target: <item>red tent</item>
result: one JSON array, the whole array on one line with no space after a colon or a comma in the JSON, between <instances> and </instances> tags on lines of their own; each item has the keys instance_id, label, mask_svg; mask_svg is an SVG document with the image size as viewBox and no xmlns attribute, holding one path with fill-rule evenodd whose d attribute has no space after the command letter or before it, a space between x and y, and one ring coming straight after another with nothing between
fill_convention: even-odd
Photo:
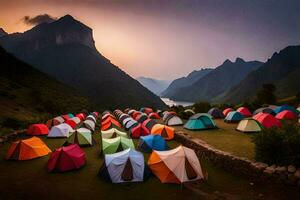
<instances>
[{"instance_id":1,"label":"red tent","mask_svg":"<svg viewBox=\"0 0 300 200\"><path fill-rule=\"evenodd\" d=\"M77 125L76 122L70 119L69 119L64 122L69 125L74 129Z\"/></svg>"},{"instance_id":2,"label":"red tent","mask_svg":"<svg viewBox=\"0 0 300 200\"><path fill-rule=\"evenodd\" d=\"M77 144L74 144L67 146L56 149L56 151L52 153L47 165L48 171L57 171L62 172L81 168L85 163L86 161L85 154Z\"/></svg>"},{"instance_id":3,"label":"red tent","mask_svg":"<svg viewBox=\"0 0 300 200\"><path fill-rule=\"evenodd\" d=\"M252 114L249 110L249 109L245 107L241 107L237 109L237 112L241 113L244 117L248 117L252 116Z\"/></svg>"},{"instance_id":4,"label":"red tent","mask_svg":"<svg viewBox=\"0 0 300 200\"><path fill-rule=\"evenodd\" d=\"M65 121L71 118L70 117L69 115L62 115L61 118L62 116Z\"/></svg>"},{"instance_id":5,"label":"red tent","mask_svg":"<svg viewBox=\"0 0 300 200\"><path fill-rule=\"evenodd\" d=\"M27 134L30 135L48 135L49 131L48 127L46 126L48 125L42 124L32 124L32 126L31 124L27 130Z\"/></svg>"},{"instance_id":6,"label":"red tent","mask_svg":"<svg viewBox=\"0 0 300 200\"><path fill-rule=\"evenodd\" d=\"M152 119L160 119L160 117L157 113L151 112L153 113L150 113L148 117Z\"/></svg>"},{"instance_id":7,"label":"red tent","mask_svg":"<svg viewBox=\"0 0 300 200\"><path fill-rule=\"evenodd\" d=\"M225 117L226 117L229 112L234 111L232 108L227 108L223 110L223 113Z\"/></svg>"},{"instance_id":8,"label":"red tent","mask_svg":"<svg viewBox=\"0 0 300 200\"><path fill-rule=\"evenodd\" d=\"M150 132L146 127L141 125L142 124L138 124L138 125L134 127L129 130L130 134L131 137L134 138L140 138L140 136L145 136L150 134Z\"/></svg>"},{"instance_id":9,"label":"red tent","mask_svg":"<svg viewBox=\"0 0 300 200\"><path fill-rule=\"evenodd\" d=\"M281 122L272 115L267 113L259 113L254 116L253 115L253 119L254 119L259 122L266 128L277 127L281 127Z\"/></svg>"},{"instance_id":10,"label":"red tent","mask_svg":"<svg viewBox=\"0 0 300 200\"><path fill-rule=\"evenodd\" d=\"M76 114L76 118L77 116L82 122L85 118L85 115L82 113L78 113L80 114Z\"/></svg>"},{"instance_id":11,"label":"red tent","mask_svg":"<svg viewBox=\"0 0 300 200\"><path fill-rule=\"evenodd\" d=\"M275 118L282 120L282 119L289 120L297 119L298 117L295 113L289 110L285 110L283 111L282 111L275 116Z\"/></svg>"}]
</instances>

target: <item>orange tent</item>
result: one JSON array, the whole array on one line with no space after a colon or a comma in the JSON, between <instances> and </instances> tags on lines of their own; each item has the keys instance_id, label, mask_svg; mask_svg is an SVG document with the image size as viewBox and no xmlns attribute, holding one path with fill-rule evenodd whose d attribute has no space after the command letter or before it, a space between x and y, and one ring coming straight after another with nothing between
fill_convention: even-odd
<instances>
[{"instance_id":1,"label":"orange tent","mask_svg":"<svg viewBox=\"0 0 300 200\"><path fill-rule=\"evenodd\" d=\"M200 163L195 153L192 149L182 146L180 146L174 149L166 151L158 151L154 150L150 156L148 163L149 167L155 175L159 178L162 183L175 183L179 184L185 182L197 180L204 179L204 177Z\"/></svg>"},{"instance_id":2,"label":"orange tent","mask_svg":"<svg viewBox=\"0 0 300 200\"><path fill-rule=\"evenodd\" d=\"M102 131L107 130L113 128L119 127L120 128L122 127L120 123L116 120L112 118L109 118L111 119L101 123L101 129Z\"/></svg>"},{"instance_id":3,"label":"orange tent","mask_svg":"<svg viewBox=\"0 0 300 200\"><path fill-rule=\"evenodd\" d=\"M45 143L40 139L39 138L34 136L34 137L28 139L22 140L17 141L12 143L12 144L8 151L6 159L16 160L27 160L36 158L44 156L50 153L51 151Z\"/></svg>"},{"instance_id":4,"label":"orange tent","mask_svg":"<svg viewBox=\"0 0 300 200\"><path fill-rule=\"evenodd\" d=\"M174 128L164 125L160 124L156 124L152 127L151 132L151 134L156 135L160 135L166 140L172 140L174 137Z\"/></svg>"}]
</instances>

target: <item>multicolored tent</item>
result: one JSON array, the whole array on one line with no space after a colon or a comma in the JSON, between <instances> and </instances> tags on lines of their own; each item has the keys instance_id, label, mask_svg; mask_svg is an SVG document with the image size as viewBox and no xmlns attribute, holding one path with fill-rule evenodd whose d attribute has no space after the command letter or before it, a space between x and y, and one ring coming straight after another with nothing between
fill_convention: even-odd
<instances>
[{"instance_id":1,"label":"multicolored tent","mask_svg":"<svg viewBox=\"0 0 300 200\"><path fill-rule=\"evenodd\" d=\"M132 140L132 139L127 138L118 136L119 137L108 139L102 138L102 150L103 154L110 154L122 151L129 148L134 149L134 144Z\"/></svg>"},{"instance_id":2,"label":"multicolored tent","mask_svg":"<svg viewBox=\"0 0 300 200\"><path fill-rule=\"evenodd\" d=\"M168 150L169 148L167 144L163 138L159 135L147 135L149 136L144 136L140 137L139 146L138 144L139 149L140 149L145 152L152 152L152 150L163 151Z\"/></svg>"},{"instance_id":3,"label":"multicolored tent","mask_svg":"<svg viewBox=\"0 0 300 200\"><path fill-rule=\"evenodd\" d=\"M151 113L147 116L151 119L160 119L161 118L157 113L153 112Z\"/></svg>"},{"instance_id":4,"label":"multicolored tent","mask_svg":"<svg viewBox=\"0 0 300 200\"><path fill-rule=\"evenodd\" d=\"M251 133L258 132L262 130L262 128L261 124L254 119L248 118L249 119L244 119L240 121L236 129L236 130L247 133Z\"/></svg>"},{"instance_id":5,"label":"multicolored tent","mask_svg":"<svg viewBox=\"0 0 300 200\"><path fill-rule=\"evenodd\" d=\"M172 140L174 138L175 130L174 128L164 125L160 124L156 124L152 127L151 132L151 134L155 135L159 135L163 137L166 140Z\"/></svg>"},{"instance_id":6,"label":"multicolored tent","mask_svg":"<svg viewBox=\"0 0 300 200\"><path fill-rule=\"evenodd\" d=\"M47 137L68 137L71 132L75 132L74 131L68 124L64 123L60 124L56 126L53 126L50 131Z\"/></svg>"},{"instance_id":7,"label":"multicolored tent","mask_svg":"<svg viewBox=\"0 0 300 200\"><path fill-rule=\"evenodd\" d=\"M136 122L137 120L140 124L141 123L146 120L148 119L148 118L147 114L143 113L141 114L136 117Z\"/></svg>"},{"instance_id":8,"label":"multicolored tent","mask_svg":"<svg viewBox=\"0 0 300 200\"><path fill-rule=\"evenodd\" d=\"M153 151L148 161L149 168L153 171L151 172L158 177L162 183L173 183L180 184L185 182L198 180L200 179L204 179L204 176L201 167L200 163L195 153L192 149L182 146L176 148L168 151Z\"/></svg>"},{"instance_id":9,"label":"multicolored tent","mask_svg":"<svg viewBox=\"0 0 300 200\"><path fill-rule=\"evenodd\" d=\"M127 149L118 153L110 154L105 155L104 160L104 162L101 167L99 171L99 177L103 178L103 179L113 183L134 182L141 182L145 180L149 175L149 171L147 167L144 162L144 158L143 154L132 149Z\"/></svg>"},{"instance_id":10,"label":"multicolored tent","mask_svg":"<svg viewBox=\"0 0 300 200\"><path fill-rule=\"evenodd\" d=\"M135 120L130 117L131 118L127 118L123 121L125 130L129 130L133 127L138 125L139 123Z\"/></svg>"},{"instance_id":11,"label":"multicolored tent","mask_svg":"<svg viewBox=\"0 0 300 200\"><path fill-rule=\"evenodd\" d=\"M146 128L151 132L152 129L155 124L156 124L158 123L154 120L152 119L149 119L145 120L142 124L142 126Z\"/></svg>"},{"instance_id":12,"label":"multicolored tent","mask_svg":"<svg viewBox=\"0 0 300 200\"><path fill-rule=\"evenodd\" d=\"M171 114L165 119L164 123L169 126L175 126L182 125L183 123L183 122L180 117L176 116L178 115Z\"/></svg>"},{"instance_id":13,"label":"multicolored tent","mask_svg":"<svg viewBox=\"0 0 300 200\"><path fill-rule=\"evenodd\" d=\"M49 131L48 127L44 124L32 124L32 126L31 124L27 130L27 135L37 135L35 136L44 135L48 135Z\"/></svg>"},{"instance_id":14,"label":"multicolored tent","mask_svg":"<svg viewBox=\"0 0 300 200\"><path fill-rule=\"evenodd\" d=\"M83 126L88 129L92 131L95 131L95 127L96 125L94 120L90 119L87 118L83 123Z\"/></svg>"},{"instance_id":15,"label":"multicolored tent","mask_svg":"<svg viewBox=\"0 0 300 200\"><path fill-rule=\"evenodd\" d=\"M240 112L234 111L230 111L232 112L229 112L225 118L225 120L223 121L230 123L235 123L240 121L245 118L244 117Z\"/></svg>"},{"instance_id":16,"label":"multicolored tent","mask_svg":"<svg viewBox=\"0 0 300 200\"><path fill-rule=\"evenodd\" d=\"M92 146L94 143L92 136L92 134L90 130L85 128L81 128L77 129L73 132L70 135L67 139L65 144L67 145L70 144L78 144L80 146Z\"/></svg>"},{"instance_id":17,"label":"multicolored tent","mask_svg":"<svg viewBox=\"0 0 300 200\"><path fill-rule=\"evenodd\" d=\"M274 110L275 113L277 114L285 110L288 110L294 112L297 116L300 115L300 111L299 111L293 107L288 105L283 105L281 106L280 106L275 109Z\"/></svg>"},{"instance_id":18,"label":"multicolored tent","mask_svg":"<svg viewBox=\"0 0 300 200\"><path fill-rule=\"evenodd\" d=\"M273 116L273 115L265 113L258 113L257 115L253 116L253 120L254 119L260 123L266 128L276 127L280 127L282 126L280 121Z\"/></svg>"},{"instance_id":19,"label":"multicolored tent","mask_svg":"<svg viewBox=\"0 0 300 200\"><path fill-rule=\"evenodd\" d=\"M232 108L227 108L223 110L223 115L226 117L227 116L229 112L234 111Z\"/></svg>"},{"instance_id":20,"label":"multicolored tent","mask_svg":"<svg viewBox=\"0 0 300 200\"><path fill-rule=\"evenodd\" d=\"M184 126L185 129L192 130L199 130L212 129L217 128L217 127L214 121L210 115L205 113L199 113L190 117L186 124Z\"/></svg>"},{"instance_id":21,"label":"multicolored tent","mask_svg":"<svg viewBox=\"0 0 300 200\"><path fill-rule=\"evenodd\" d=\"M282 111L275 116L275 118L279 119L280 120L293 120L298 119L298 116L293 112L289 110L284 110Z\"/></svg>"},{"instance_id":22,"label":"multicolored tent","mask_svg":"<svg viewBox=\"0 0 300 200\"><path fill-rule=\"evenodd\" d=\"M120 131L117 129L113 128L105 131L101 131L101 137L104 138L108 139L113 138L120 136L123 137L127 137L127 133L125 132Z\"/></svg>"},{"instance_id":23,"label":"multicolored tent","mask_svg":"<svg viewBox=\"0 0 300 200\"><path fill-rule=\"evenodd\" d=\"M244 107L241 107L237 109L237 112L239 112L245 117L251 117L252 115L252 114L248 108Z\"/></svg>"},{"instance_id":24,"label":"multicolored tent","mask_svg":"<svg viewBox=\"0 0 300 200\"><path fill-rule=\"evenodd\" d=\"M63 172L78 169L82 167L86 162L86 159L84 151L76 144L72 144L72 145L61 147L55 150L51 155L49 160L48 161L47 168L49 172L54 171Z\"/></svg>"},{"instance_id":25,"label":"multicolored tent","mask_svg":"<svg viewBox=\"0 0 300 200\"><path fill-rule=\"evenodd\" d=\"M213 118L217 119L221 119L225 118L225 116L221 110L218 108L215 107L211 108L208 112L208 114L212 116Z\"/></svg>"},{"instance_id":26,"label":"multicolored tent","mask_svg":"<svg viewBox=\"0 0 300 200\"><path fill-rule=\"evenodd\" d=\"M51 151L45 143L39 138L34 136L34 137L27 139L23 140L19 140L15 142L13 142L9 149L7 154L6 159L13 160L28 160L44 156L50 153Z\"/></svg>"}]
</instances>

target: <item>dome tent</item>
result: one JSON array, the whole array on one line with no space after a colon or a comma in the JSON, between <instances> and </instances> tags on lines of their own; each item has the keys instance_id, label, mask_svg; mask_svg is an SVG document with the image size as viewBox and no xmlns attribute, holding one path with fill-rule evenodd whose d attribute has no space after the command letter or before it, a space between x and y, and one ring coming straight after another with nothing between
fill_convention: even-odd
<instances>
[{"instance_id":1,"label":"dome tent","mask_svg":"<svg viewBox=\"0 0 300 200\"><path fill-rule=\"evenodd\" d=\"M108 139L117 137L118 136L127 137L127 133L125 132L120 131L117 129L113 128L105 131L101 131L101 137L104 138Z\"/></svg>"},{"instance_id":2,"label":"dome tent","mask_svg":"<svg viewBox=\"0 0 300 200\"><path fill-rule=\"evenodd\" d=\"M184 126L185 129L192 130L197 130L212 129L217 128L215 123L210 115L205 113L198 113L190 117L186 124Z\"/></svg>"},{"instance_id":3,"label":"dome tent","mask_svg":"<svg viewBox=\"0 0 300 200\"><path fill-rule=\"evenodd\" d=\"M153 112L149 114L149 118L152 119L160 119L161 118L157 113Z\"/></svg>"},{"instance_id":4,"label":"dome tent","mask_svg":"<svg viewBox=\"0 0 300 200\"><path fill-rule=\"evenodd\" d=\"M144 136L140 137L139 146L138 144L139 149L140 149L145 152L151 152L153 150L161 151L168 150L169 148L167 144L163 138L159 135L147 135L149 136Z\"/></svg>"},{"instance_id":5,"label":"dome tent","mask_svg":"<svg viewBox=\"0 0 300 200\"><path fill-rule=\"evenodd\" d=\"M213 118L217 119L221 119L225 117L222 111L219 109L215 107L211 108L208 112L208 114L210 114Z\"/></svg>"},{"instance_id":6,"label":"dome tent","mask_svg":"<svg viewBox=\"0 0 300 200\"><path fill-rule=\"evenodd\" d=\"M299 111L293 107L288 105L283 105L281 106L280 106L275 109L274 110L275 113L277 114L285 110L288 110L294 112L297 116L300 115L300 111Z\"/></svg>"},{"instance_id":7,"label":"dome tent","mask_svg":"<svg viewBox=\"0 0 300 200\"><path fill-rule=\"evenodd\" d=\"M65 143L65 145L74 144L78 144L80 146L91 146L95 143L92 137L92 134L90 130L85 128L79 128L70 134L70 135L67 139Z\"/></svg>"},{"instance_id":8,"label":"dome tent","mask_svg":"<svg viewBox=\"0 0 300 200\"><path fill-rule=\"evenodd\" d=\"M166 151L153 151L148 161L149 168L151 169L152 173L158 177L162 183L173 183L180 184L185 182L198 180L204 178L200 163L195 153L192 149L182 146L180 146L174 149Z\"/></svg>"},{"instance_id":9,"label":"dome tent","mask_svg":"<svg viewBox=\"0 0 300 200\"><path fill-rule=\"evenodd\" d=\"M272 115L276 115L275 114L274 110L268 107L264 107L256 109L253 113L253 116L261 112L263 113L267 113Z\"/></svg>"},{"instance_id":10,"label":"dome tent","mask_svg":"<svg viewBox=\"0 0 300 200\"><path fill-rule=\"evenodd\" d=\"M37 135L35 136L44 135L48 135L49 131L48 127L44 124L32 124L32 126L31 124L27 130L27 135Z\"/></svg>"},{"instance_id":11,"label":"dome tent","mask_svg":"<svg viewBox=\"0 0 300 200\"><path fill-rule=\"evenodd\" d=\"M122 137L118 136L119 137L108 139L102 138L102 153L105 154L110 154L122 151L129 148L134 149L134 144L132 139Z\"/></svg>"},{"instance_id":12,"label":"dome tent","mask_svg":"<svg viewBox=\"0 0 300 200\"><path fill-rule=\"evenodd\" d=\"M234 111L232 108L227 108L223 110L223 113L225 117L227 116L229 112Z\"/></svg>"},{"instance_id":13,"label":"dome tent","mask_svg":"<svg viewBox=\"0 0 300 200\"><path fill-rule=\"evenodd\" d=\"M171 114L165 119L164 123L169 126L175 126L182 125L183 123L183 122L177 115Z\"/></svg>"},{"instance_id":14,"label":"dome tent","mask_svg":"<svg viewBox=\"0 0 300 200\"><path fill-rule=\"evenodd\" d=\"M241 120L245 118L244 117L240 112L234 111L232 111L228 113L224 121L228 123L235 123L241 121Z\"/></svg>"},{"instance_id":15,"label":"dome tent","mask_svg":"<svg viewBox=\"0 0 300 200\"><path fill-rule=\"evenodd\" d=\"M151 134L156 135L158 135L162 136L165 140L172 140L174 137L174 130L175 132L174 128L164 125L161 124L157 124L153 126L151 130Z\"/></svg>"},{"instance_id":16,"label":"dome tent","mask_svg":"<svg viewBox=\"0 0 300 200\"><path fill-rule=\"evenodd\" d=\"M254 119L260 123L266 128L277 127L281 127L281 125L280 121L270 114L264 113L258 113L257 115L253 116L253 120Z\"/></svg>"},{"instance_id":17,"label":"dome tent","mask_svg":"<svg viewBox=\"0 0 300 200\"><path fill-rule=\"evenodd\" d=\"M56 117L47 121L46 123L49 129L50 128L54 126L64 123L65 119L64 121L63 117L59 116L57 117Z\"/></svg>"},{"instance_id":18,"label":"dome tent","mask_svg":"<svg viewBox=\"0 0 300 200\"><path fill-rule=\"evenodd\" d=\"M248 108L244 107L241 107L237 109L237 112L239 112L245 117L251 117L252 115L252 114Z\"/></svg>"},{"instance_id":19,"label":"dome tent","mask_svg":"<svg viewBox=\"0 0 300 200\"><path fill-rule=\"evenodd\" d=\"M84 151L80 149L80 148L77 144L73 144L65 147L61 147L55 150L51 155L49 160L48 161L47 168L49 172L53 171L57 171L62 172L68 171L81 168L85 163L86 161L85 155Z\"/></svg>"},{"instance_id":20,"label":"dome tent","mask_svg":"<svg viewBox=\"0 0 300 200\"><path fill-rule=\"evenodd\" d=\"M143 126L140 123L138 124L137 125L132 127L129 131L130 136L133 138L140 138L140 136L145 136L150 134L150 132L147 128Z\"/></svg>"},{"instance_id":21,"label":"dome tent","mask_svg":"<svg viewBox=\"0 0 300 200\"><path fill-rule=\"evenodd\" d=\"M145 180L150 175L149 170L147 166L144 161L144 157L142 153L139 152L132 149L127 149L118 153L110 154L105 154L104 161L99 171L98 176L103 179L113 183L134 182L141 182Z\"/></svg>"},{"instance_id":22,"label":"dome tent","mask_svg":"<svg viewBox=\"0 0 300 200\"><path fill-rule=\"evenodd\" d=\"M142 123L142 126L146 127L151 133L151 130L156 123L157 125L157 122L156 121L152 119L149 119L145 121Z\"/></svg>"},{"instance_id":23,"label":"dome tent","mask_svg":"<svg viewBox=\"0 0 300 200\"><path fill-rule=\"evenodd\" d=\"M53 126L50 131L47 137L68 137L71 132L75 132L74 131L68 124L64 123L60 124L56 126Z\"/></svg>"},{"instance_id":24,"label":"dome tent","mask_svg":"<svg viewBox=\"0 0 300 200\"><path fill-rule=\"evenodd\" d=\"M279 119L280 120L291 120L298 119L298 116L293 112L289 110L284 110L282 111L275 116L275 118Z\"/></svg>"},{"instance_id":25,"label":"dome tent","mask_svg":"<svg viewBox=\"0 0 300 200\"><path fill-rule=\"evenodd\" d=\"M240 121L236 129L236 130L247 133L251 133L258 132L262 130L262 127L260 123L253 119L249 118L248 119L244 119Z\"/></svg>"}]
</instances>

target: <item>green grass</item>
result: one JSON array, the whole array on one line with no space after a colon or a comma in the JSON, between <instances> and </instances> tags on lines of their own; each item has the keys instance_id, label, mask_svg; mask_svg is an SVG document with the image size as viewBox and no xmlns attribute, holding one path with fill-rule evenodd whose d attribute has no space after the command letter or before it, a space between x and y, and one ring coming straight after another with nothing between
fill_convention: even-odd
<instances>
[{"instance_id":1,"label":"green grass","mask_svg":"<svg viewBox=\"0 0 300 200\"><path fill-rule=\"evenodd\" d=\"M252 138L251 134L246 134L235 130L238 124L230 124L218 119L219 120L215 120L219 129L215 129L200 131L190 131L185 129L181 126L176 128L176 130L180 130L185 132L191 135L196 138L200 138L212 146L218 149L229 152L236 156L245 157L249 159L254 160L255 155L254 148L254 143L252 142Z\"/></svg>"},{"instance_id":2,"label":"green grass","mask_svg":"<svg viewBox=\"0 0 300 200\"><path fill-rule=\"evenodd\" d=\"M215 199L215 191L219 191L223 196L235 199L256 199L260 192L272 199L287 199L299 194L294 190L266 186L262 187L260 185L250 186L248 180L241 177L237 177L217 168L210 163L201 160L202 167L208 172L208 180L199 184L192 185L192 188L179 185L169 184L162 184L156 177L152 176L147 181L142 183L122 184L114 184L103 181L97 175L99 169L103 162L103 158L100 154L101 148L99 135L97 132L94 136L97 142L96 146L83 148L86 154L87 159L87 163L82 169L65 173L48 173L46 169L46 165L50 155L44 157L26 161L7 161L3 159L0 160L0 181L1 183L0 192L2 199L34 199L38 198L51 199L135 199L182 199L186 198L191 199ZM46 144L53 150L59 147L64 143L65 139L49 139L42 137ZM0 151L1 158L4 158L9 147L9 144L5 144ZM168 144L172 149L180 144L172 140ZM150 154L144 154L146 162ZM133 140L137 144L138 140Z\"/></svg>"}]
</instances>

